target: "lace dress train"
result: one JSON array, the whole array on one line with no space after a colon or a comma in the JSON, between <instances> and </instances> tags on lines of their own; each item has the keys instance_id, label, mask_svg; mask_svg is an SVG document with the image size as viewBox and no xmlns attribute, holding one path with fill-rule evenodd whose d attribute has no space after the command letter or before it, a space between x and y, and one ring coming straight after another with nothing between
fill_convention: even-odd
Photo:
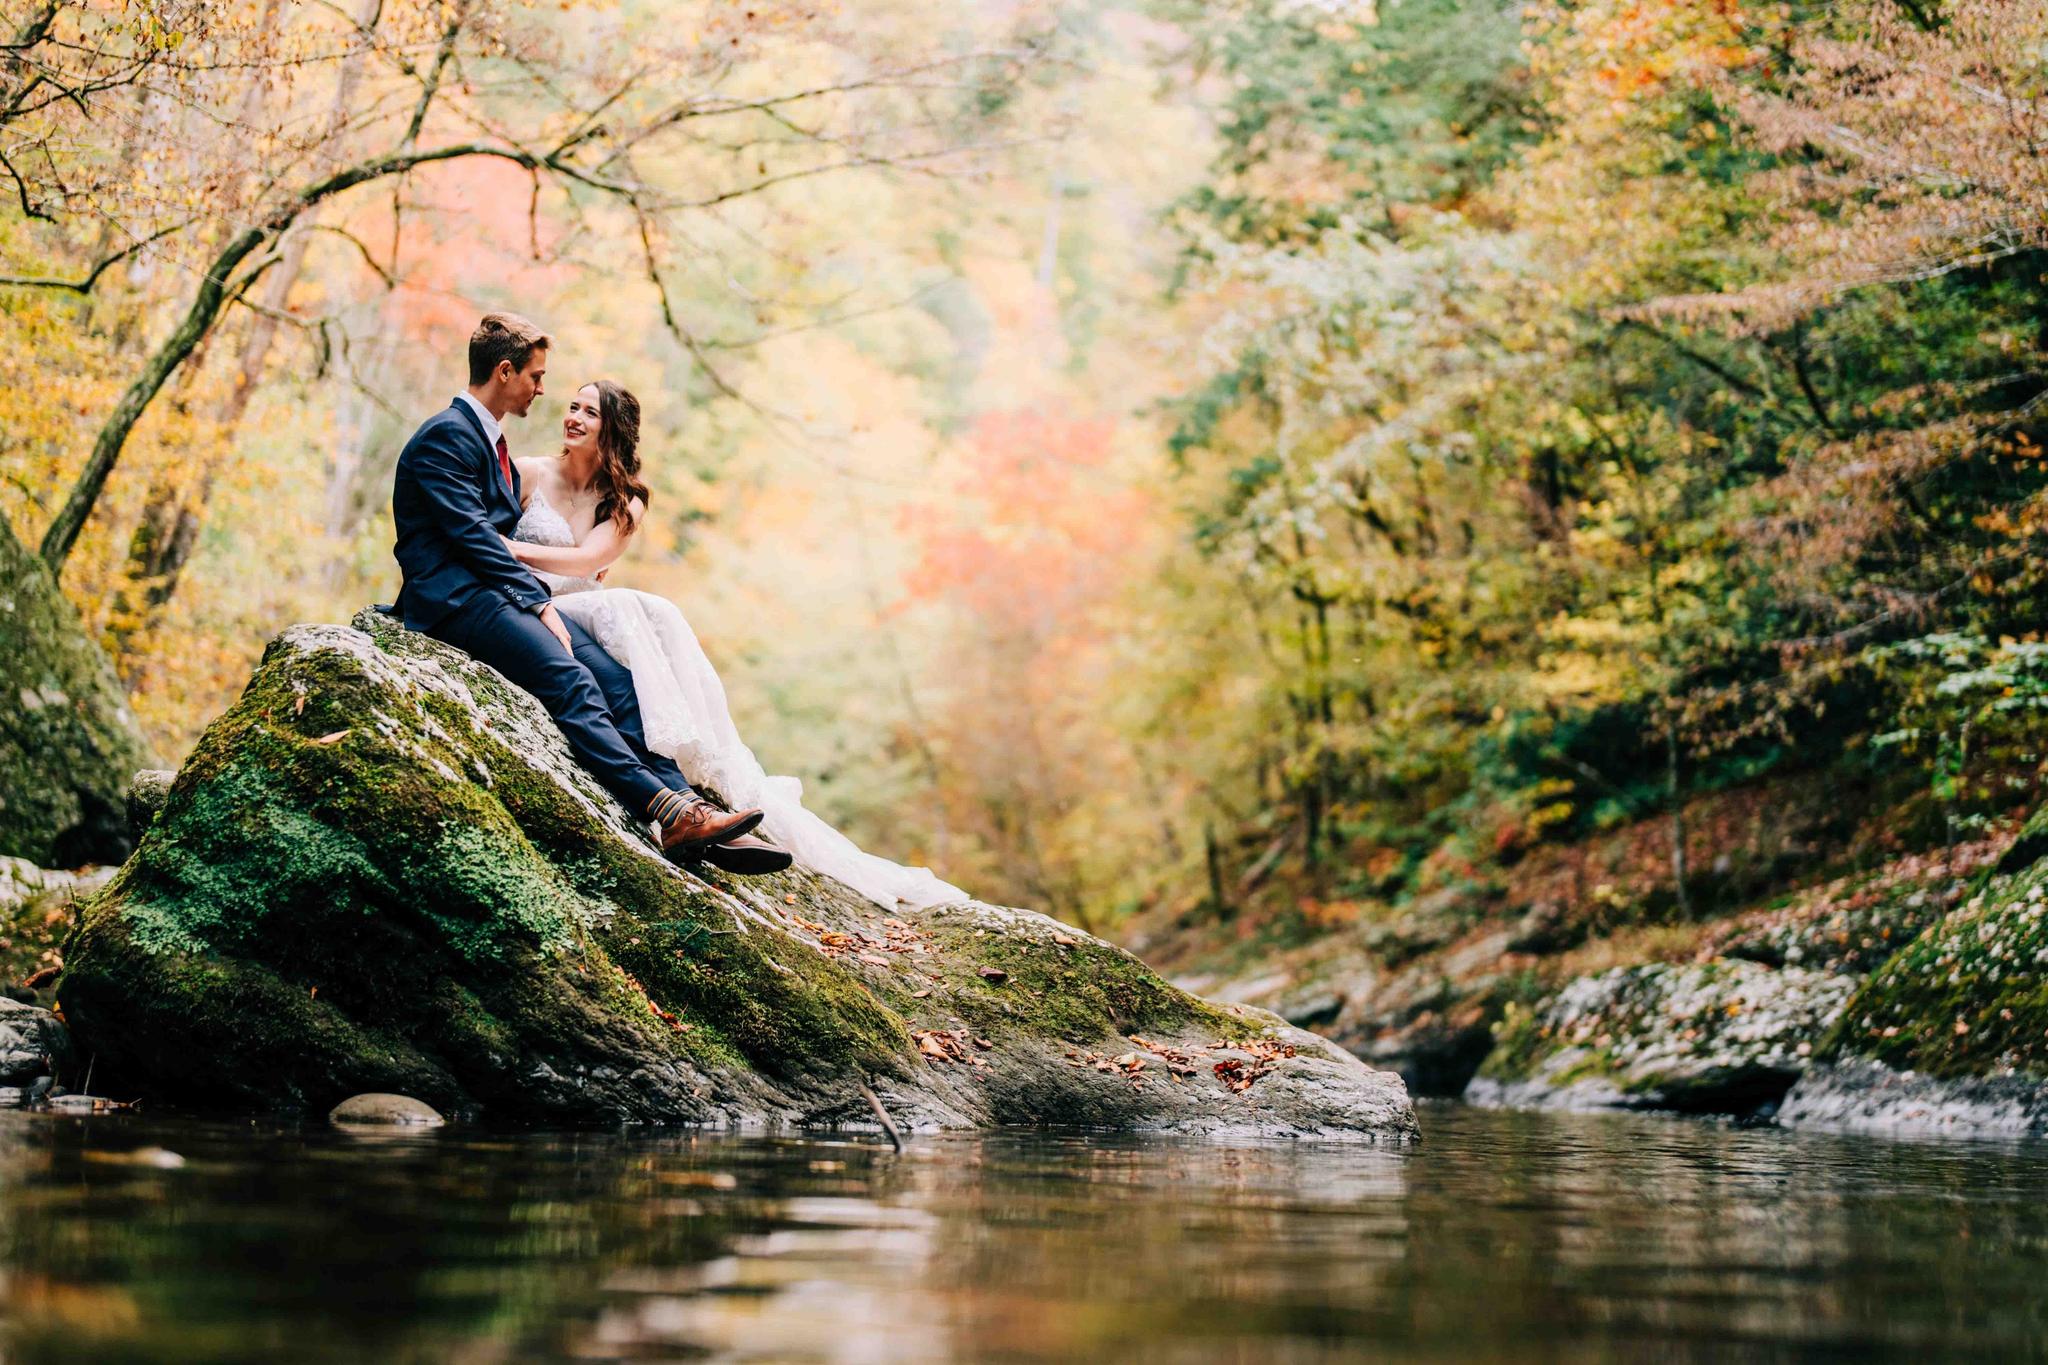
<instances>
[{"instance_id":1,"label":"lace dress train","mask_svg":"<svg viewBox=\"0 0 2048 1365\"><path fill-rule=\"evenodd\" d=\"M632 589L608 588L592 580L539 574L552 588L558 611L586 626L604 649L631 671L648 747L672 758L691 781L713 789L734 808L759 807L764 811L763 832L790 852L799 864L840 881L889 909L900 903L921 907L971 898L924 868L901 865L866 852L803 805L799 779L767 774L734 725L721 681L680 609L666 598ZM539 545L570 546L576 542L568 524L536 490L513 536Z\"/></svg>"}]
</instances>

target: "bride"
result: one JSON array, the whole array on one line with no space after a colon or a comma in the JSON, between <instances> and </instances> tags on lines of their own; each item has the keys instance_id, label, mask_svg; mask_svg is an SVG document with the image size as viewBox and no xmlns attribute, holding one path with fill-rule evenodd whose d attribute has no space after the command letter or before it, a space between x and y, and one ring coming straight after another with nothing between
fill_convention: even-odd
<instances>
[{"instance_id":1,"label":"bride","mask_svg":"<svg viewBox=\"0 0 2048 1365\"><path fill-rule=\"evenodd\" d=\"M712 789L733 809L760 807L765 813L762 828L806 867L840 881L887 908L930 905L970 898L924 868L906 867L865 852L801 804L801 784L793 777L768 775L735 729L720 680L681 611L668 598L601 584L605 571L622 555L645 512L648 490L638 473L639 403L631 393L607 379L579 388L567 406L560 456L518 460L524 510L507 548L549 584L559 613L577 619L631 672L648 748L673 758L694 784Z\"/></svg>"}]
</instances>

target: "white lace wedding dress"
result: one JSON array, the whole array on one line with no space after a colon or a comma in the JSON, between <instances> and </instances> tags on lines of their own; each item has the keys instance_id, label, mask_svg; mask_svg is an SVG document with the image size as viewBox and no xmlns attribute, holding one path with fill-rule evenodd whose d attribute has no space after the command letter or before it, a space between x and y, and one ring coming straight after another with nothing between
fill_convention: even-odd
<instances>
[{"instance_id":1,"label":"white lace wedding dress","mask_svg":"<svg viewBox=\"0 0 2048 1365\"><path fill-rule=\"evenodd\" d=\"M764 812L762 832L790 852L799 864L838 880L889 909L901 902L921 907L971 898L924 868L904 866L865 852L801 804L802 784L793 777L768 775L737 733L720 680L681 611L668 599L635 590L606 587L592 579L537 573L551 588L560 613L583 624L606 650L631 671L648 748L672 758L690 781L714 789L732 808L760 807ZM512 538L544 546L567 547L577 543L572 528L536 488Z\"/></svg>"}]
</instances>

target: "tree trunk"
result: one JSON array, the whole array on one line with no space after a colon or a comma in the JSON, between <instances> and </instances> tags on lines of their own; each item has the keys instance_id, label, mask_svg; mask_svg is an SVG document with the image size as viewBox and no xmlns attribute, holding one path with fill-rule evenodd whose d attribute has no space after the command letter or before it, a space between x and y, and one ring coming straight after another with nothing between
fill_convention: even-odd
<instances>
[{"instance_id":1,"label":"tree trunk","mask_svg":"<svg viewBox=\"0 0 2048 1365\"><path fill-rule=\"evenodd\" d=\"M1691 919L1693 914L1688 887L1687 839L1680 776L1679 748L1675 718L1667 713L1665 730L1667 770L1667 798L1670 804L1670 860L1677 902L1682 918Z\"/></svg>"}]
</instances>

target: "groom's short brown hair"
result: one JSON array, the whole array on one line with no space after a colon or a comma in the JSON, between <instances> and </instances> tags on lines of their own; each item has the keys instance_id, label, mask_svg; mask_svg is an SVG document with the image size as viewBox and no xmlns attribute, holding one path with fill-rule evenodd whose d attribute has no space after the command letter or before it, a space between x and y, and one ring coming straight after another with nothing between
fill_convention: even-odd
<instances>
[{"instance_id":1,"label":"groom's short brown hair","mask_svg":"<svg viewBox=\"0 0 2048 1365\"><path fill-rule=\"evenodd\" d=\"M470 337L468 351L470 385L481 385L489 380L500 362L509 360L516 372L525 370L534 350L549 348L552 339L534 323L518 314L493 312L483 317Z\"/></svg>"}]
</instances>

